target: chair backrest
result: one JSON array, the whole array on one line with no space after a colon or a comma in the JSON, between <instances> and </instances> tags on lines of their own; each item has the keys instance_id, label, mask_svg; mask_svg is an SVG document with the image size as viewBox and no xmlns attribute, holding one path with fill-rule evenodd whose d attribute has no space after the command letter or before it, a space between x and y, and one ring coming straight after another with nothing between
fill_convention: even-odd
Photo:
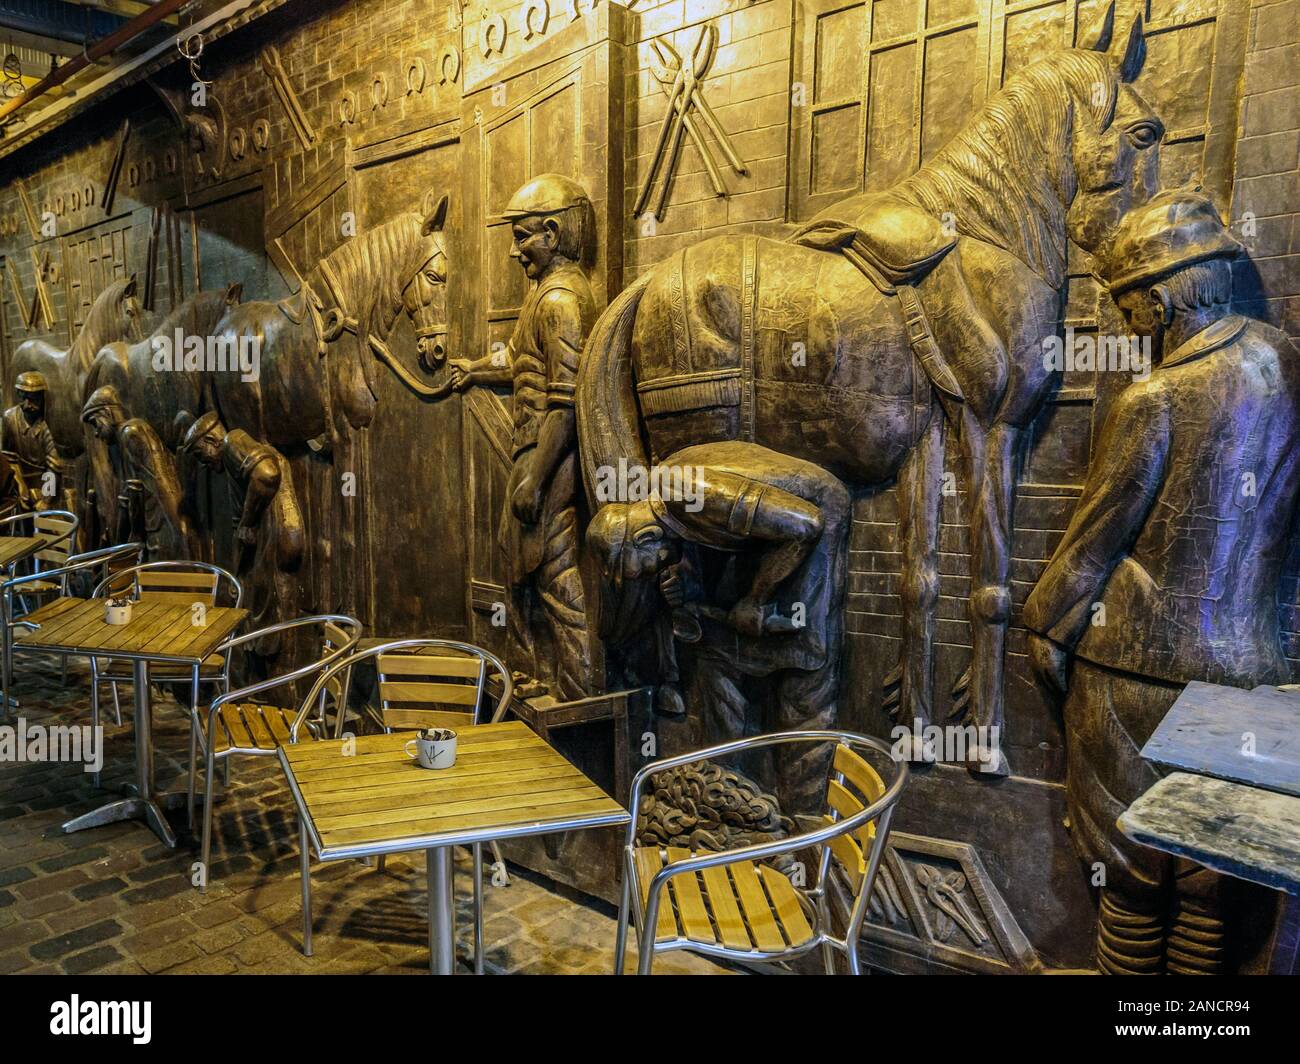
<instances>
[{"instance_id":1,"label":"chair backrest","mask_svg":"<svg viewBox=\"0 0 1300 1064\"><path fill-rule=\"evenodd\" d=\"M79 519L68 511L36 511L33 522L34 534L50 537L49 544L34 555L37 571L60 568L68 563L69 556L74 552Z\"/></svg>"},{"instance_id":2,"label":"chair backrest","mask_svg":"<svg viewBox=\"0 0 1300 1064\"><path fill-rule=\"evenodd\" d=\"M328 679L321 691L318 704L318 719L324 723L328 706L332 702L336 715L335 735L341 734L349 696L351 669L346 669ZM355 628L326 620L323 625L322 646L324 657L328 658L335 650L349 649L356 644L360 636L360 625Z\"/></svg>"},{"instance_id":3,"label":"chair backrest","mask_svg":"<svg viewBox=\"0 0 1300 1064\"><path fill-rule=\"evenodd\" d=\"M855 816L883 798L888 788L873 766L846 743L840 741L834 747L827 788L827 815L822 819L825 825ZM874 854L878 819L871 819L853 832L836 836L830 840L824 853L822 873L823 879L828 871L827 862L833 857L856 899L868 876Z\"/></svg>"},{"instance_id":4,"label":"chair backrest","mask_svg":"<svg viewBox=\"0 0 1300 1064\"><path fill-rule=\"evenodd\" d=\"M130 590L135 598L142 601L157 601L190 606L197 602L209 606L218 606L223 589L227 592L233 606L238 607L242 601L243 590L238 580L226 570L210 563L195 561L157 561L129 567L115 572L95 589L95 598L111 593L118 594Z\"/></svg>"},{"instance_id":5,"label":"chair backrest","mask_svg":"<svg viewBox=\"0 0 1300 1064\"><path fill-rule=\"evenodd\" d=\"M482 652L476 654L429 641L424 646L378 654L376 658L381 718L386 729L407 729L451 726L478 723L488 662Z\"/></svg>"}]
</instances>

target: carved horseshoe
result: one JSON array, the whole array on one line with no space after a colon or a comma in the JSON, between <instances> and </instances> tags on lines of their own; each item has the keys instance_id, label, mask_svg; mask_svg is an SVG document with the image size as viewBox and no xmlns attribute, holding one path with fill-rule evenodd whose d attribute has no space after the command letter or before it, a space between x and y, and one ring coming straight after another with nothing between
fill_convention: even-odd
<instances>
[{"instance_id":1,"label":"carved horseshoe","mask_svg":"<svg viewBox=\"0 0 1300 1064\"><path fill-rule=\"evenodd\" d=\"M338 107L340 125L349 125L354 123L356 118L356 98L352 92L348 91L340 98Z\"/></svg>"},{"instance_id":2,"label":"carved horseshoe","mask_svg":"<svg viewBox=\"0 0 1300 1064\"><path fill-rule=\"evenodd\" d=\"M449 44L444 47L440 53L438 62L440 75L439 80L440 85L457 82L461 67L461 56L459 50L454 46ZM447 70L450 63L450 72Z\"/></svg>"},{"instance_id":3,"label":"carved horseshoe","mask_svg":"<svg viewBox=\"0 0 1300 1064\"><path fill-rule=\"evenodd\" d=\"M147 182L155 181L157 169L154 157L150 155L145 158L144 163L144 180Z\"/></svg>"},{"instance_id":4,"label":"carved horseshoe","mask_svg":"<svg viewBox=\"0 0 1300 1064\"><path fill-rule=\"evenodd\" d=\"M80 190L74 189L70 195L70 209L75 212L80 210L82 205Z\"/></svg>"},{"instance_id":5,"label":"carved horseshoe","mask_svg":"<svg viewBox=\"0 0 1300 1064\"><path fill-rule=\"evenodd\" d=\"M60 193L56 195L54 202L54 213L58 216L63 216L66 212L66 205L64 195Z\"/></svg>"},{"instance_id":6,"label":"carved horseshoe","mask_svg":"<svg viewBox=\"0 0 1300 1064\"><path fill-rule=\"evenodd\" d=\"M508 33L508 28L504 15L499 15L483 18L480 27L480 48L485 59L492 56L494 52L504 52Z\"/></svg>"},{"instance_id":7,"label":"carved horseshoe","mask_svg":"<svg viewBox=\"0 0 1300 1064\"><path fill-rule=\"evenodd\" d=\"M523 36L525 40L530 40L535 36L539 36L545 33L550 17L548 0L526 0L521 9L521 19L523 26Z\"/></svg>"},{"instance_id":8,"label":"carved horseshoe","mask_svg":"<svg viewBox=\"0 0 1300 1064\"><path fill-rule=\"evenodd\" d=\"M247 133L241 128L236 128L232 133L230 139L229 150L232 160L239 161L243 159L245 155L247 147Z\"/></svg>"},{"instance_id":9,"label":"carved horseshoe","mask_svg":"<svg viewBox=\"0 0 1300 1064\"><path fill-rule=\"evenodd\" d=\"M270 125L268 120L263 118L255 121L252 126L252 143L255 152L261 153L268 148L270 137Z\"/></svg>"},{"instance_id":10,"label":"carved horseshoe","mask_svg":"<svg viewBox=\"0 0 1300 1064\"><path fill-rule=\"evenodd\" d=\"M385 74L379 74L373 79L371 87L372 110L382 107L386 107L388 96L388 83Z\"/></svg>"},{"instance_id":11,"label":"carved horseshoe","mask_svg":"<svg viewBox=\"0 0 1300 1064\"><path fill-rule=\"evenodd\" d=\"M128 181L130 187L135 187L139 184L140 176L139 166L136 164L131 164L128 169Z\"/></svg>"},{"instance_id":12,"label":"carved horseshoe","mask_svg":"<svg viewBox=\"0 0 1300 1064\"><path fill-rule=\"evenodd\" d=\"M427 78L427 70L423 59L417 57L408 64L406 72L406 94L410 95L414 93L418 94L424 91Z\"/></svg>"},{"instance_id":13,"label":"carved horseshoe","mask_svg":"<svg viewBox=\"0 0 1300 1064\"><path fill-rule=\"evenodd\" d=\"M164 172L170 175L177 172L179 165L178 155L174 149L169 148L165 152L163 158Z\"/></svg>"}]
</instances>

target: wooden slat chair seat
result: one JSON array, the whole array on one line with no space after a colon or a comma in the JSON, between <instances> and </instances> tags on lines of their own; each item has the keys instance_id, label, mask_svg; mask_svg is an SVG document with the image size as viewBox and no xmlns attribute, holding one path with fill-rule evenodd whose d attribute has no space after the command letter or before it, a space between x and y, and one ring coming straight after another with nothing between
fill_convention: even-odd
<instances>
[{"instance_id":1,"label":"wooden slat chair seat","mask_svg":"<svg viewBox=\"0 0 1300 1064\"><path fill-rule=\"evenodd\" d=\"M889 787L873 766L851 747L850 742L889 754L889 748L878 741L846 733L808 732L753 737L645 766L633 781L630 808L638 808L641 783L654 772L762 745L790 742L841 739L834 746L827 783L825 813L810 832L771 844L753 860L746 854L729 861L720 852L636 845L636 825L631 826L625 851L625 878L615 953L615 973L622 971L628 921L635 916L643 973L649 973L654 953L670 949L693 949L713 957L772 961L796 957L820 945L828 972L833 972L833 948L847 954L850 971L857 972L856 940L893 810L907 780L905 765ZM817 876L808 887L799 886L764 859L813 849L820 854ZM852 901L849 928L841 939L830 925L827 886L832 873L844 884ZM691 859L712 860L723 859L706 867L690 867L661 881L653 936L646 930L652 882L664 871ZM859 817L848 830L834 830L841 821Z\"/></svg>"},{"instance_id":2,"label":"wooden slat chair seat","mask_svg":"<svg viewBox=\"0 0 1300 1064\"><path fill-rule=\"evenodd\" d=\"M778 953L805 945L815 936L816 910L793 886L789 878L768 865L744 861L681 875L670 880L667 888L672 905L661 905L657 921L656 941L665 942L681 937L694 942L740 951ZM651 879L664 865L697 855L683 848L638 847L636 854L639 890L644 907Z\"/></svg>"},{"instance_id":3,"label":"wooden slat chair seat","mask_svg":"<svg viewBox=\"0 0 1300 1064\"><path fill-rule=\"evenodd\" d=\"M297 707L290 708L247 702L243 703L229 703L222 705L214 716L213 745L216 754L274 754L277 748L290 742L290 729L298 711ZM313 737L319 735L319 724L307 720L306 726Z\"/></svg>"}]
</instances>

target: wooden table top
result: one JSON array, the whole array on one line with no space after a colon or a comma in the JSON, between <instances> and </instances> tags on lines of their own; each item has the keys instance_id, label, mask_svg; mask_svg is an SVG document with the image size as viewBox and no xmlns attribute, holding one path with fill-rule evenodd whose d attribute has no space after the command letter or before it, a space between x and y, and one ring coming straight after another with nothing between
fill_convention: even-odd
<instances>
[{"instance_id":1,"label":"wooden table top","mask_svg":"<svg viewBox=\"0 0 1300 1064\"><path fill-rule=\"evenodd\" d=\"M1119 817L1119 827L1130 838L1146 846L1189 859L1210 869L1295 894L1300 894L1300 798L1208 776L1177 772L1160 779Z\"/></svg>"},{"instance_id":2,"label":"wooden table top","mask_svg":"<svg viewBox=\"0 0 1300 1064\"><path fill-rule=\"evenodd\" d=\"M53 538L45 535L36 536L0 536L0 567L5 567L29 557L44 547L48 539Z\"/></svg>"},{"instance_id":3,"label":"wooden table top","mask_svg":"<svg viewBox=\"0 0 1300 1064\"><path fill-rule=\"evenodd\" d=\"M20 648L89 654L196 665L209 657L248 615L249 610L226 607L205 607L202 624L195 624L195 614L190 605L144 600L135 603L130 621L123 625L110 625L104 620L105 600L100 598L59 597L21 620L39 624L39 629L18 633L14 644Z\"/></svg>"},{"instance_id":4,"label":"wooden table top","mask_svg":"<svg viewBox=\"0 0 1300 1064\"><path fill-rule=\"evenodd\" d=\"M404 751L415 732L365 736L352 740L306 741L280 748L280 757L300 811L305 817L314 848L323 860L547 833L551 831L626 824L631 817L620 805L519 720L457 728L457 759L453 768L436 770L422 769ZM348 754L347 742L356 743Z\"/></svg>"},{"instance_id":5,"label":"wooden table top","mask_svg":"<svg viewBox=\"0 0 1300 1064\"><path fill-rule=\"evenodd\" d=\"M1300 796L1300 693L1266 685L1247 690L1193 681L1188 684L1140 751L1144 758L1178 769Z\"/></svg>"}]
</instances>

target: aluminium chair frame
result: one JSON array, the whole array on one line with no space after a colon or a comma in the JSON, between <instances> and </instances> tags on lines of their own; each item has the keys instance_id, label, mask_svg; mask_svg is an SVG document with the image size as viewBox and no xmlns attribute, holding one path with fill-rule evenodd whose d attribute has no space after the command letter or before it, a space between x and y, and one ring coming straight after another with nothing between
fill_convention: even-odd
<instances>
[{"instance_id":1,"label":"aluminium chair frame","mask_svg":"<svg viewBox=\"0 0 1300 1064\"><path fill-rule=\"evenodd\" d=\"M257 694L310 677L325 668L331 677L339 669L335 669L361 639L362 623L355 618L340 614L321 614L284 621L227 640L218 647L217 652L226 654L228 664L231 649L267 635L314 625L324 626L332 624L350 633L346 642L326 655L291 671L256 682L233 691L226 689L208 706L205 733L205 791L201 845L201 893L206 893L209 875L216 759L227 761L234 755L275 756L275 750L250 749L231 746L218 755L215 746L215 726L220 709L227 704L237 704ZM290 732L291 741L296 742L299 728L319 700L322 713L325 688L317 682L295 716Z\"/></svg>"},{"instance_id":2,"label":"aluminium chair frame","mask_svg":"<svg viewBox=\"0 0 1300 1064\"><path fill-rule=\"evenodd\" d=\"M58 569L12 577L0 584L0 626L3 630L3 646L0 650L0 715L7 715L10 704L10 689L13 675L14 629L21 626L30 630L38 627L22 617L14 618L12 609L15 590L29 583L57 578L65 587L68 577L74 574L93 570L101 564L106 565L116 558L141 553L145 545L138 543L127 543L86 552L73 556L69 564Z\"/></svg>"},{"instance_id":3,"label":"aluminium chair frame","mask_svg":"<svg viewBox=\"0 0 1300 1064\"><path fill-rule=\"evenodd\" d=\"M473 722L478 723L480 708L483 702L485 673L482 663L490 663L502 678L502 690L488 723L499 723L505 716L513 699L514 685L510 672L499 658L482 647L457 641L438 639L412 638L391 641L356 652L345 660L333 664L322 673L307 696L290 732L290 742L297 742L297 730L308 709L335 673L366 659L397 651L425 647L456 650L478 657L481 663L478 686L479 698L471 715ZM473 962L475 974L483 975L482 843L474 843L471 847L473 860L474 954ZM305 822L300 822L300 850L303 914L303 948L305 956L312 956L312 918L310 888L310 851L308 834ZM496 860L502 859L495 842L491 842Z\"/></svg>"},{"instance_id":4,"label":"aluminium chair frame","mask_svg":"<svg viewBox=\"0 0 1300 1064\"><path fill-rule=\"evenodd\" d=\"M745 738L657 761L641 768L632 779L629 807L632 813L624 848L621 893L615 948L615 975L623 975L629 919L634 913L638 944L638 974L649 975L655 954L683 949L720 959L773 963L802 956L820 947L827 973L834 974L833 949L845 954L851 974L861 974L856 946L881 859L886 848L893 813L909 778L907 762L895 759L891 747L878 739L844 731L818 730L773 733ZM770 842L692 856L663 866L651 879L644 903L634 885L639 884L636 860L639 798L644 781L665 770L744 751L799 742L830 742L850 747L864 746L889 757L899 769L882 796L851 817L837 819L824 827ZM659 913L668 881L676 876L735 863L756 861L813 847L821 847L817 882L803 896L815 903L817 915L815 934L809 941L779 952L746 951L698 942L680 935L662 943L656 940ZM831 935L827 889L831 857L830 840L860 830L873 821L877 826L865 875L852 904L844 938Z\"/></svg>"}]
</instances>

